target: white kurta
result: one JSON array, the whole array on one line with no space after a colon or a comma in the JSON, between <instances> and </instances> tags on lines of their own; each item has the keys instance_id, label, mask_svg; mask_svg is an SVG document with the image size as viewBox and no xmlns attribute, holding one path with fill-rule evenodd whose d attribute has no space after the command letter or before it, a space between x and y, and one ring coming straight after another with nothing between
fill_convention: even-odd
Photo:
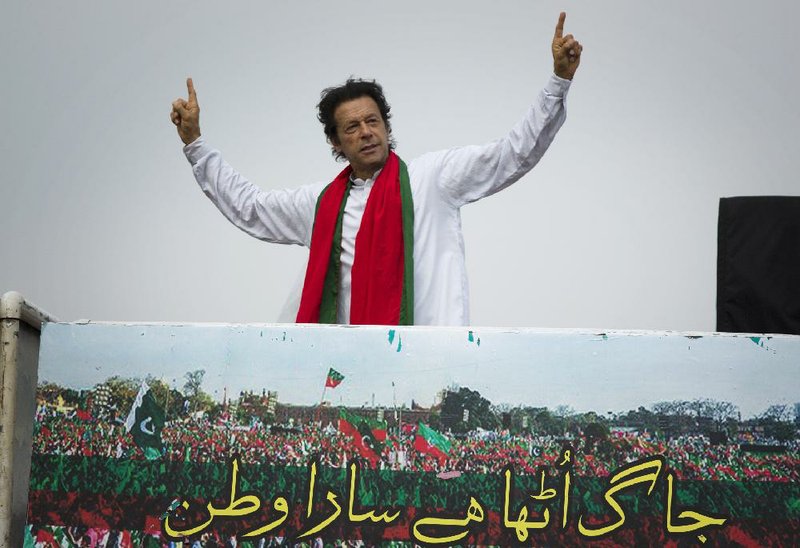
<instances>
[{"instance_id":1,"label":"white kurta","mask_svg":"<svg viewBox=\"0 0 800 548\"><path fill-rule=\"evenodd\" d=\"M552 75L523 119L503 138L485 145L460 147L426 154L407 163L414 208L414 320L416 325L469 325L469 296L460 213L461 206L490 195L512 184L534 167L549 146L566 117L565 98L571 82ZM233 224L250 235L269 242L309 246L317 198L328 181L287 190L264 191L244 178L222 159L221 154L200 138L183 148L201 189ZM350 272L354 257L355 240L372 183L358 180L352 187L346 205L343 227L342 275L338 319L342 323L348 323L350 302ZM295 317L299 299L294 299L289 318Z\"/></svg>"}]
</instances>

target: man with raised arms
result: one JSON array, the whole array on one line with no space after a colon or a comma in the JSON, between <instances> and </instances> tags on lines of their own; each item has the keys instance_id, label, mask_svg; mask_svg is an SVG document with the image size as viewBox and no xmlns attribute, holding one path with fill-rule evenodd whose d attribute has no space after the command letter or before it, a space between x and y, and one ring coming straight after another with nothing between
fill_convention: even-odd
<instances>
[{"instance_id":1,"label":"man with raised arms","mask_svg":"<svg viewBox=\"0 0 800 548\"><path fill-rule=\"evenodd\" d=\"M581 59L582 45L571 35L563 35L565 13L560 14L552 43L554 72L523 119L502 139L480 146L467 146L426 154L405 164L394 152L388 105L380 85L372 81L350 79L343 85L323 90L317 113L336 158L348 160L348 165L333 181L286 190L263 191L242 177L201 137L197 96L191 78L187 80L188 98L174 101L171 115L200 188L232 223L250 235L265 241L311 247L300 301L293 318L302 323L324 323L402 325L467 325L469 321L468 287L459 208L505 188L526 174L539 161L565 119L565 97Z\"/></svg>"}]
</instances>

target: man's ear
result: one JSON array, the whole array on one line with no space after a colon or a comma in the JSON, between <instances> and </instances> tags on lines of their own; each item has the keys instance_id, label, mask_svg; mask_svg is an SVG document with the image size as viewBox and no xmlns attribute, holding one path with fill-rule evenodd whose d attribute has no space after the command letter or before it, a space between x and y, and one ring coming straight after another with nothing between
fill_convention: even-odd
<instances>
[{"instance_id":1,"label":"man's ear","mask_svg":"<svg viewBox=\"0 0 800 548\"><path fill-rule=\"evenodd\" d=\"M328 138L328 142L334 149L337 153L341 153L341 149L339 141L337 137L333 136L332 136Z\"/></svg>"}]
</instances>

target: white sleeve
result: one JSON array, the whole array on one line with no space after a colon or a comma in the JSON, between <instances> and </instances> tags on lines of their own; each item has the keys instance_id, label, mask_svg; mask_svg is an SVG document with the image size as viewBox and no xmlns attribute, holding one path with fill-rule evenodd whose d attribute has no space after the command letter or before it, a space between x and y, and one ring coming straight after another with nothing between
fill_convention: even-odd
<instances>
[{"instance_id":1,"label":"white sleeve","mask_svg":"<svg viewBox=\"0 0 800 548\"><path fill-rule=\"evenodd\" d=\"M442 152L438 182L444 196L457 208L502 190L519 179L536 165L551 143L566 117L566 95L571 82L553 74L525 116L505 137L485 145L459 147Z\"/></svg>"},{"instance_id":2,"label":"white sleeve","mask_svg":"<svg viewBox=\"0 0 800 548\"><path fill-rule=\"evenodd\" d=\"M246 179L224 161L219 151L208 145L202 137L184 147L184 152L192 167L194 175L201 189L228 220L249 235L269 242L309 246L317 199L325 184L310 185L288 190L276 190L264 191Z\"/></svg>"}]
</instances>

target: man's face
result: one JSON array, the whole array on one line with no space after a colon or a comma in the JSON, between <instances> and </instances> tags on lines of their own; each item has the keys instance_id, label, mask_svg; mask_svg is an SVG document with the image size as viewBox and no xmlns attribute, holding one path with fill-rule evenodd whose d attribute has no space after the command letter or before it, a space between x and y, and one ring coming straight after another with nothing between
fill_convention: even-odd
<instances>
[{"instance_id":1,"label":"man's face","mask_svg":"<svg viewBox=\"0 0 800 548\"><path fill-rule=\"evenodd\" d=\"M332 143L337 152L342 153L348 160L356 177L364 179L370 178L374 173L384 165L388 156L389 145L386 127L376 102L370 97L365 96L341 103L334 111L334 117L336 124L336 138Z\"/></svg>"}]
</instances>

